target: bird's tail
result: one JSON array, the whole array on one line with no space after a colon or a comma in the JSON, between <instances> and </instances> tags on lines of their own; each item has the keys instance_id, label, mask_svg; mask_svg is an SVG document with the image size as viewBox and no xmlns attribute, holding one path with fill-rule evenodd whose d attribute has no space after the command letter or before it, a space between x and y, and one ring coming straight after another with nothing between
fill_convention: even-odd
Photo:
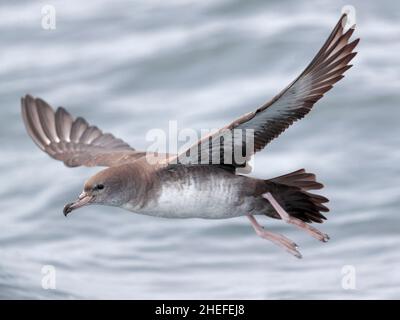
<instances>
[{"instance_id":1,"label":"bird's tail","mask_svg":"<svg viewBox=\"0 0 400 320\"><path fill-rule=\"evenodd\" d=\"M321 223L327 218L320 212L327 212L330 210L323 204L329 201L328 199L320 195L309 192L309 190L315 190L323 188L322 184L316 181L315 174L307 173L303 168L294 172L271 179L265 181L272 194L285 210L291 215L305 222L314 222Z\"/></svg>"}]
</instances>

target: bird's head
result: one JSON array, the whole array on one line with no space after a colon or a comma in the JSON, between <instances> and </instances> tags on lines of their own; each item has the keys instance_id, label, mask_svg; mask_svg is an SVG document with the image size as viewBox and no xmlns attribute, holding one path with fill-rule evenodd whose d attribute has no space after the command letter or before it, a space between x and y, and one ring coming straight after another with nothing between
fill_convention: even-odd
<instances>
[{"instance_id":1,"label":"bird's head","mask_svg":"<svg viewBox=\"0 0 400 320\"><path fill-rule=\"evenodd\" d=\"M63 212L65 216L74 210L87 205L96 204L112 206L120 206L128 201L129 195L129 186L127 185L129 181L123 171L116 168L108 168L101 171L93 176L85 182L83 190L78 199L74 202L65 205Z\"/></svg>"}]
</instances>

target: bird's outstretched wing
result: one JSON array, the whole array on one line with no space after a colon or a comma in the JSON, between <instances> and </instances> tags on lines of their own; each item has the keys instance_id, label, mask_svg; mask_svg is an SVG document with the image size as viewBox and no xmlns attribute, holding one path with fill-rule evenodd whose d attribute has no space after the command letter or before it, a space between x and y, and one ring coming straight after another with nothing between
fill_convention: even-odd
<instances>
[{"instance_id":1,"label":"bird's outstretched wing","mask_svg":"<svg viewBox=\"0 0 400 320\"><path fill-rule=\"evenodd\" d=\"M344 27L348 17L344 14L340 19L325 43L306 69L287 87L271 100L260 107L255 111L244 115L213 134L203 138L186 151L173 160L184 164L215 163L215 159L219 160L221 165L227 165L234 168L244 166L249 158L256 152L262 149L271 141L278 136L294 122L304 117L318 100L338 81L344 77L343 73L351 67L349 63L357 53L353 51L360 39L350 42L350 38L354 30L355 26L344 32ZM253 145L244 158L244 163L238 164L232 156L226 157L227 153L242 152L246 151L246 144L250 144L250 138ZM222 146L222 141L228 140L233 142ZM232 132L239 128L239 138ZM226 163L226 159L230 159L232 163Z\"/></svg>"},{"instance_id":2,"label":"bird's outstretched wing","mask_svg":"<svg viewBox=\"0 0 400 320\"><path fill-rule=\"evenodd\" d=\"M135 161L141 157L145 156L145 152L139 152L132 148L122 140L115 138L112 134L104 133L95 126L89 125L86 120L80 117L74 119L64 108L60 107L55 111L42 99L27 95L21 99L22 116L27 130L32 139L39 147L53 158L59 160L63 161L65 165L69 167L84 166L114 166Z\"/></svg>"}]
</instances>

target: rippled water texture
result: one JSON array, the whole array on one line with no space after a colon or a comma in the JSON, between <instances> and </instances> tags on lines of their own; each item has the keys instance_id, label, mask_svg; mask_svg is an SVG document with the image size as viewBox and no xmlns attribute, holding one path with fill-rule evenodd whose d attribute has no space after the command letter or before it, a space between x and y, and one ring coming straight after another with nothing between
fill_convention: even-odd
<instances>
[{"instance_id":1,"label":"rippled water texture","mask_svg":"<svg viewBox=\"0 0 400 320\"><path fill-rule=\"evenodd\" d=\"M26 134L20 115L19 98L26 93L42 97L55 106L62 105L75 114L124 139L140 150L150 145L145 139L148 128L168 129L168 120L177 120L180 128L215 128L256 107L274 95L298 75L318 50L340 16L343 1L194 1L56 1L41 1L3 1L0 6L0 140L1 144L0 169L0 298L181 298L312 299L397 298L400 283L399 256L400 238L400 183L400 118L399 97L400 5L398 1L353 1L357 11L357 35L362 38L353 67L342 81L320 101L308 117L295 125L256 157L254 176L268 178L301 168L314 172L326 186L321 192L331 199L329 221L320 227L332 237L329 243L323 245L289 225L266 218L259 219L267 228L284 234L300 244L304 259L298 260L256 236L246 218L217 221L161 219L137 215L120 209L94 206L83 209L66 219L62 214L62 206L79 194L84 180L99 169L69 169L41 152ZM41 9L43 4L54 4L57 14L57 29L52 31L41 29ZM43 265L54 265L56 272L56 290L44 290L41 285ZM354 266L357 290L344 290L342 268L347 265Z\"/></svg>"}]
</instances>

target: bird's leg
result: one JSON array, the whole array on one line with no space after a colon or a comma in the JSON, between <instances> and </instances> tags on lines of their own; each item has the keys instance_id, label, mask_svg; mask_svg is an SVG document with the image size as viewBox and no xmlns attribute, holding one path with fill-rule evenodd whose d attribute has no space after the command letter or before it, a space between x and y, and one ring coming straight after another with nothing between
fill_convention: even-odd
<instances>
[{"instance_id":1,"label":"bird's leg","mask_svg":"<svg viewBox=\"0 0 400 320\"><path fill-rule=\"evenodd\" d=\"M272 195L272 194L268 192L262 195L262 196L270 202L270 203L279 215L283 221L288 222L286 223L292 224L303 230L309 234L313 237L323 242L327 242L329 240L329 236L328 235L323 233L317 229L309 225L303 221L299 219L289 215L275 199Z\"/></svg>"},{"instance_id":2,"label":"bird's leg","mask_svg":"<svg viewBox=\"0 0 400 320\"><path fill-rule=\"evenodd\" d=\"M283 248L298 258L302 258L301 254L297 249L298 246L292 241L282 235L273 233L265 230L264 229L257 221L254 216L249 214L247 216L251 223L257 235L264 239L272 241L275 244Z\"/></svg>"}]
</instances>

